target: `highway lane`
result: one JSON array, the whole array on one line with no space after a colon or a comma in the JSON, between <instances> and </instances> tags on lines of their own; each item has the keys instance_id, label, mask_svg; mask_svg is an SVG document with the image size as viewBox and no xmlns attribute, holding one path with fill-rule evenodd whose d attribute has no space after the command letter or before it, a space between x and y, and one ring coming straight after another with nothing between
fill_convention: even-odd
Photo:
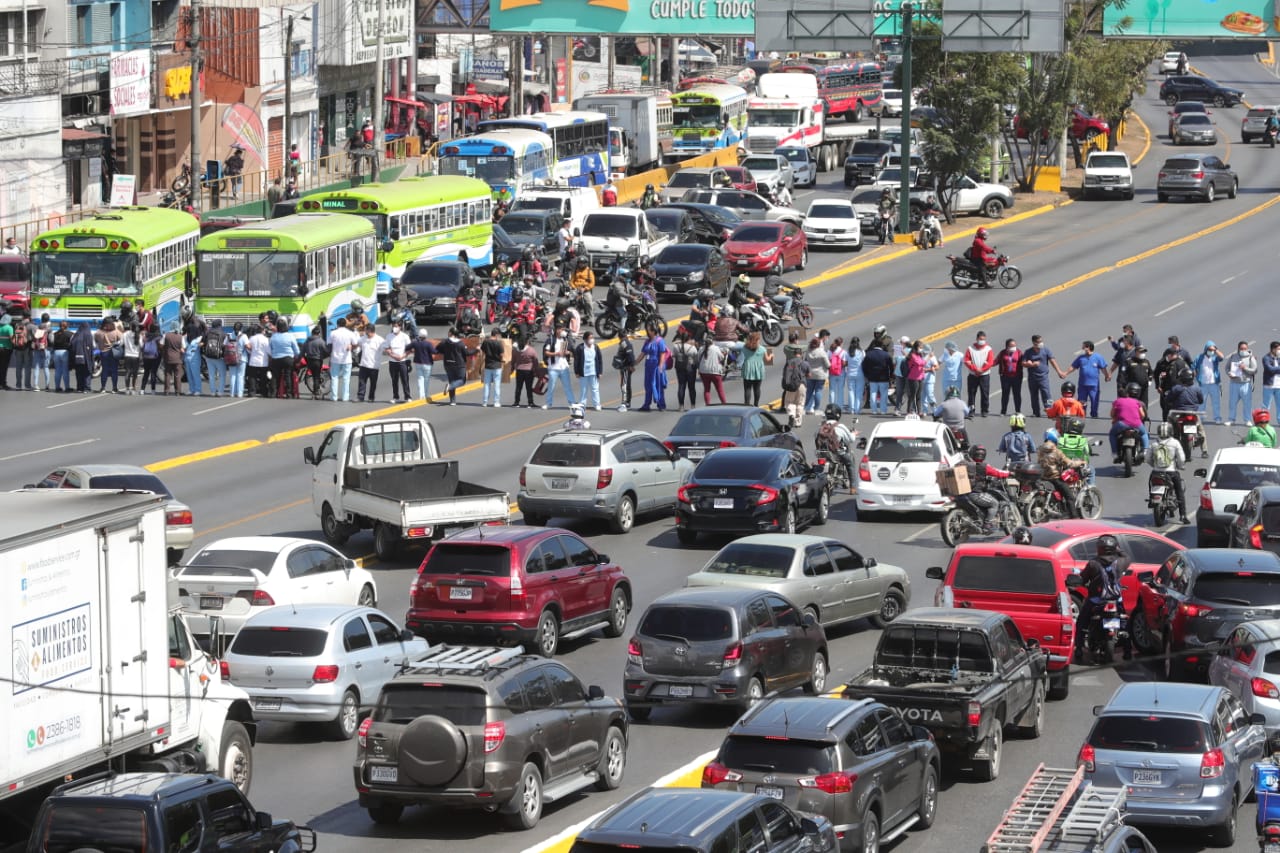
<instances>
[{"instance_id":1,"label":"highway lane","mask_svg":"<svg viewBox=\"0 0 1280 853\"><path fill-rule=\"evenodd\" d=\"M999 306L1005 306L1161 243L1191 234L1271 197L1279 173L1262 151L1233 152L1250 194L1213 205L1156 205L1147 191L1134 203L1083 203L993 232L1028 275L1017 292L961 293L948 285L942 253L914 253L813 288L808 297L820 308L819 321L839 334L866 333L875 322L886 322L893 333L930 334ZM993 342L1013 333L1024 344L1033 329L1044 332L1062 360L1085 337L1099 338L1131 321L1155 350L1167 333L1180 332L1188 346L1205 329L1221 344L1241 337L1265 339L1275 321L1247 311L1264 297L1265 267L1274 265L1267 213L1101 276L984 322ZM717 743L729 718L663 711L634 731L626 784L617 795L591 794L550 808L536 832L490 840L492 822L481 814L411 811L395 830L375 829L353 804L349 744L325 743L302 727L264 726L254 797L258 807L307 820L324 834L326 849L390 851L399 839L413 839L431 849L518 849L573 823ZM53 460L119 458L148 462L249 437L263 440L272 434L360 410L354 407L256 400L195 416L218 401L99 397L48 410L44 394L22 397L30 436L13 453L98 438L97 442L4 461L7 481L18 485L46 471ZM202 537L256 533L319 534L309 507L301 438L164 472L170 487L195 507ZM1004 773L997 783L977 786L962 775L948 780L941 807L949 838L959 850L976 848L1037 760L1070 763L1089 722L1088 707L1106 700L1118 677L1106 672L1076 676L1070 701L1049 706L1049 738L1038 744L1011 744ZM482 417L465 405L427 410L447 450L462 457L465 478L514 488L516 471L539 434L561 422L564 412L486 410ZM600 525L578 528L631 571L640 607L676 585L713 552L714 543L681 550L665 520L651 520L626 537L609 536ZM946 561L946 553L928 517L856 525L851 500L839 502L826 531L912 573L916 603L927 603L933 592L923 568ZM622 643L596 638L569 644L563 658L588 681L619 690ZM833 664L837 678L860 670L873 648L876 632L858 626L833 633ZM403 613L414 557L410 554L392 566L374 565L384 605L394 617ZM1121 484L1104 473L1102 481L1110 516L1142 522L1141 477ZM647 428L662 436L675 415L640 417L608 412L591 415L599 423ZM978 439L994 445L1004 422L990 417L973 422ZM1159 141L1138 173L1148 188L1166 148ZM895 850L936 850L936 838L924 833L906 837ZM1139 107L1153 129L1162 129L1164 109L1152 99ZM1201 849L1169 834L1159 841L1161 850ZM810 273L830 268L845 257L815 254ZM367 538L353 540L351 554L371 551ZM950 336L966 343L974 328L967 324ZM1222 443L1226 430L1215 429L1210 441ZM809 437L816 426L810 418L803 431ZM824 184L837 192L838 176ZM1174 533L1189 543L1189 530Z\"/></svg>"}]
</instances>

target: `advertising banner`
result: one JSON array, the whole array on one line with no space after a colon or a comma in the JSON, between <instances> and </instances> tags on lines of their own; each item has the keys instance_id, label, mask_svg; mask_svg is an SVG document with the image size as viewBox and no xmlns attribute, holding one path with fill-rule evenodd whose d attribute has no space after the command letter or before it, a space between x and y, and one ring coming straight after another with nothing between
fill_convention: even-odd
<instances>
[{"instance_id":1,"label":"advertising banner","mask_svg":"<svg viewBox=\"0 0 1280 853\"><path fill-rule=\"evenodd\" d=\"M1121 8L1110 4L1104 11L1103 30L1107 37L1157 38L1280 38L1280 12L1273 8L1273 0L1226 0L1219 2L1204 0L1150 0L1144 4L1128 3Z\"/></svg>"},{"instance_id":2,"label":"advertising banner","mask_svg":"<svg viewBox=\"0 0 1280 853\"><path fill-rule=\"evenodd\" d=\"M755 30L755 0L498 0L490 6L491 30L495 32L576 33L599 33L629 35L753 35Z\"/></svg>"},{"instance_id":3,"label":"advertising banner","mask_svg":"<svg viewBox=\"0 0 1280 853\"><path fill-rule=\"evenodd\" d=\"M112 54L110 61L110 92L111 96L110 115L121 116L148 112L151 107L151 50L144 49Z\"/></svg>"}]
</instances>

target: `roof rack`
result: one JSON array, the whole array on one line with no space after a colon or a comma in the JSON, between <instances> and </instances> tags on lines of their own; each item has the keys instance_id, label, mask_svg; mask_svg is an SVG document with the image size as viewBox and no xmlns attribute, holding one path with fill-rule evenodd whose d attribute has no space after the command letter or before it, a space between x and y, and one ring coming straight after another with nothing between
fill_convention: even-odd
<instances>
[{"instance_id":1,"label":"roof rack","mask_svg":"<svg viewBox=\"0 0 1280 853\"><path fill-rule=\"evenodd\" d=\"M432 648L421 657L410 662L403 672L407 673L425 670L432 671L451 671L481 673L511 662L524 654L522 647L464 646L454 646L442 644Z\"/></svg>"},{"instance_id":2,"label":"roof rack","mask_svg":"<svg viewBox=\"0 0 1280 853\"><path fill-rule=\"evenodd\" d=\"M1027 783L1014 800L984 846L984 853L1037 853L1080 785L1084 770L1082 766L1078 768L1046 768L1042 762L1036 767Z\"/></svg>"}]
</instances>

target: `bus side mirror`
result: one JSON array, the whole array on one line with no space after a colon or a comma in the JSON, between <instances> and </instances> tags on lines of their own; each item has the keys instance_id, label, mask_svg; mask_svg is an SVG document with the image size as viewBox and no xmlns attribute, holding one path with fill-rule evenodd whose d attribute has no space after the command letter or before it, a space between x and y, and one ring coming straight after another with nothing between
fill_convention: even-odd
<instances>
[{"instance_id":1,"label":"bus side mirror","mask_svg":"<svg viewBox=\"0 0 1280 853\"><path fill-rule=\"evenodd\" d=\"M299 298L305 298L310 290L305 280L300 280L296 287L296 292Z\"/></svg>"},{"instance_id":2,"label":"bus side mirror","mask_svg":"<svg viewBox=\"0 0 1280 853\"><path fill-rule=\"evenodd\" d=\"M384 239L381 245L381 250L385 253L390 253L394 248L394 242L390 239Z\"/></svg>"},{"instance_id":3,"label":"bus side mirror","mask_svg":"<svg viewBox=\"0 0 1280 853\"><path fill-rule=\"evenodd\" d=\"M184 292L188 298L192 297L194 294L194 288L193 277L190 269L187 269L184 273ZM140 282L141 280L142 271L140 267L136 270Z\"/></svg>"}]
</instances>

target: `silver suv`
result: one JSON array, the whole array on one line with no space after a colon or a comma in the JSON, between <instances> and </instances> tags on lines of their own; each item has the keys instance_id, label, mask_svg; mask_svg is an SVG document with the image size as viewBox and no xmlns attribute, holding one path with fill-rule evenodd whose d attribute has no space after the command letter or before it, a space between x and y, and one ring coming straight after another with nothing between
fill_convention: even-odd
<instances>
[{"instance_id":1,"label":"silver suv","mask_svg":"<svg viewBox=\"0 0 1280 853\"><path fill-rule=\"evenodd\" d=\"M1142 682L1122 685L1105 706L1095 709L1096 720L1077 759L1084 767L1087 780L1098 786L1127 788L1128 824L1202 827L1211 833L1214 846L1231 847L1235 840L1238 809L1252 789L1250 764L1263 757L1266 738L1261 715L1249 716L1237 698L1220 686Z\"/></svg>"},{"instance_id":2,"label":"silver suv","mask_svg":"<svg viewBox=\"0 0 1280 853\"><path fill-rule=\"evenodd\" d=\"M528 526L543 526L551 517L606 518L615 533L629 533L638 513L674 509L678 488L688 480L695 463L673 453L652 435L643 431L612 429L559 430L545 435L520 471L518 505Z\"/></svg>"},{"instance_id":3,"label":"silver suv","mask_svg":"<svg viewBox=\"0 0 1280 853\"><path fill-rule=\"evenodd\" d=\"M1242 121L1241 132L1241 141L1246 144L1256 140L1263 140L1266 128L1267 120L1273 115L1280 114L1280 106L1274 105L1260 105L1251 107Z\"/></svg>"}]
</instances>

